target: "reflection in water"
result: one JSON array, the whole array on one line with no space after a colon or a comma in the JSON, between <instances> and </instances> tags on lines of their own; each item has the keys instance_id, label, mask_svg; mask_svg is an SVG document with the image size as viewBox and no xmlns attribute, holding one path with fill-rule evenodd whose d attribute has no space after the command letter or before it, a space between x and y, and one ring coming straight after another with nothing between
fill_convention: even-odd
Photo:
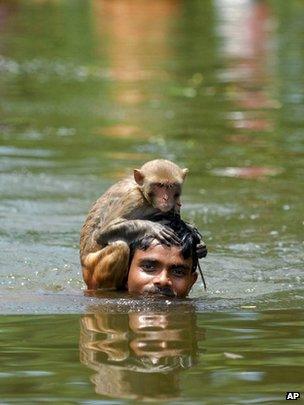
<instances>
[{"instance_id":1,"label":"reflection in water","mask_svg":"<svg viewBox=\"0 0 304 405\"><path fill-rule=\"evenodd\" d=\"M112 77L121 81L134 81L145 80L152 76L157 72L160 73L159 64L170 55L170 47L168 47L168 37L170 30L170 21L174 18L176 18L180 2L177 0L155 0L152 2L147 2L140 0L118 0L114 1L102 0L95 0L93 3L96 30L100 40L100 46L103 47L106 39L110 40L107 50L107 55L111 69ZM132 101L136 102L141 100L142 95L133 88L130 94L130 99L121 96L122 100Z\"/></svg>"},{"instance_id":2,"label":"reflection in water","mask_svg":"<svg viewBox=\"0 0 304 405\"><path fill-rule=\"evenodd\" d=\"M9 19L10 15L16 12L17 6L16 2L13 0L12 0L8 2L0 2L0 32L5 30L6 27L9 22Z\"/></svg>"},{"instance_id":3,"label":"reflection in water","mask_svg":"<svg viewBox=\"0 0 304 405\"><path fill-rule=\"evenodd\" d=\"M169 39L172 34L172 24L179 14L180 0L156 0L149 2L138 0L118 0L114 1L102 0L92 2L94 13L94 25L98 40L97 52L106 57L109 77L112 81L109 91L108 97L115 102L116 109L120 123L95 128L94 132L102 136L117 138L128 138L148 140L154 138L145 116L144 120L141 112L139 115L138 107L151 102L158 105L163 96L152 87L149 81L155 81L157 89L158 82L163 82L168 79L167 74L164 69L166 62L171 59L174 51ZM126 156L117 155L115 151L111 151L111 157L117 159L124 158L142 160L149 159L139 153ZM127 115L125 112L128 107Z\"/></svg>"},{"instance_id":4,"label":"reflection in water","mask_svg":"<svg viewBox=\"0 0 304 405\"><path fill-rule=\"evenodd\" d=\"M275 48L271 42L273 34L274 25L271 19L271 9L265 2L258 2L250 0L241 1L223 0L215 0L221 23L217 28L223 39L222 53L228 61L229 67L225 72L224 76L235 82L230 94L238 110L249 110L232 112L228 118L233 120L233 125L236 130L245 130L253 132L266 131L273 131L273 123L270 114L261 110L279 108L279 103L272 99L269 89L265 90L266 85L269 85L270 79L273 74L270 70L270 59L275 60Z\"/></svg>"},{"instance_id":5,"label":"reflection in water","mask_svg":"<svg viewBox=\"0 0 304 405\"><path fill-rule=\"evenodd\" d=\"M277 168L257 167L252 166L250 167L227 167L223 169L214 169L213 172L214 174L222 176L231 177L251 179L262 179L266 177L264 176L273 176L281 173L282 169Z\"/></svg>"},{"instance_id":6,"label":"reflection in water","mask_svg":"<svg viewBox=\"0 0 304 405\"><path fill-rule=\"evenodd\" d=\"M197 335L196 316L194 312L185 313L184 309L189 310L189 306L176 312L148 312L121 314L97 312L83 316L81 320L80 351L80 361L96 372L92 377L96 393L113 397L136 398L163 398L176 397L179 393L179 371L189 368L197 361Z\"/></svg>"}]
</instances>

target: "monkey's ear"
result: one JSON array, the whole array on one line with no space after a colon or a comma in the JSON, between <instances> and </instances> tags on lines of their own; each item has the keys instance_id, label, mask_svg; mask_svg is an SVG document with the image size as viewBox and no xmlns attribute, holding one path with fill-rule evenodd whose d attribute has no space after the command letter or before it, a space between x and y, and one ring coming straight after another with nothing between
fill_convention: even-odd
<instances>
[{"instance_id":1,"label":"monkey's ear","mask_svg":"<svg viewBox=\"0 0 304 405\"><path fill-rule=\"evenodd\" d=\"M182 169L182 174L183 180L184 180L189 170L186 168L184 169Z\"/></svg>"},{"instance_id":2,"label":"monkey's ear","mask_svg":"<svg viewBox=\"0 0 304 405\"><path fill-rule=\"evenodd\" d=\"M142 186L144 182L144 176L140 170L136 169L134 169L134 179L136 183L140 186Z\"/></svg>"}]
</instances>

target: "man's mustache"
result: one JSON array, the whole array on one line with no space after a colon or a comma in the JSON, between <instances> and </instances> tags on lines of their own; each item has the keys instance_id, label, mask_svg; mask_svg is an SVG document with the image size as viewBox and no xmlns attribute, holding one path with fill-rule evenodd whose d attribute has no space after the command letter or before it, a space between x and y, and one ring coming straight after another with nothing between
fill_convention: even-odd
<instances>
[{"instance_id":1,"label":"man's mustache","mask_svg":"<svg viewBox=\"0 0 304 405\"><path fill-rule=\"evenodd\" d=\"M153 287L149 287L144 290L145 293L153 294L157 294L166 296L171 297L175 297L176 295L172 289L173 288L166 286L168 287L151 286Z\"/></svg>"}]
</instances>

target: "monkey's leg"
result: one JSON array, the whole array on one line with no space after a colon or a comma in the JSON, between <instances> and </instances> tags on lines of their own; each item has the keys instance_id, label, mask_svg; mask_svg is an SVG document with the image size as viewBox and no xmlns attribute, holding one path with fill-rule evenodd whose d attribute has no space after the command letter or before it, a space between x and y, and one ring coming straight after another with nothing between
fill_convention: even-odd
<instances>
[{"instance_id":1,"label":"monkey's leg","mask_svg":"<svg viewBox=\"0 0 304 405\"><path fill-rule=\"evenodd\" d=\"M99 251L89 254L84 261L83 276L88 288L95 290L99 288L112 288L119 289L123 288L126 282L129 262L129 248L127 243L122 241L116 241L107 246Z\"/></svg>"}]
</instances>

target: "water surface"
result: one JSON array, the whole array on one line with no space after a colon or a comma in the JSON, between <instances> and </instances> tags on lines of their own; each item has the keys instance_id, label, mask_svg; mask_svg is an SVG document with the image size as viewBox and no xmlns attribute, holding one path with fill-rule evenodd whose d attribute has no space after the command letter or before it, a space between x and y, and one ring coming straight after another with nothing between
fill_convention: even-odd
<instances>
[{"instance_id":1,"label":"water surface","mask_svg":"<svg viewBox=\"0 0 304 405\"><path fill-rule=\"evenodd\" d=\"M172 159L190 170L183 197L183 217L196 223L208 245L210 254L202 263L209 287L206 295L198 284L193 293L194 297L250 300L254 304L275 308L301 305L303 301L303 107L303 6L301 2L209 1L176 2L167 0L147 4L129 2L85 1L37 2L27 1L1 2L2 21L0 66L1 108L0 154L1 160L1 201L0 218L1 278L0 295L48 293L79 294L83 287L78 260L78 234L90 205L109 185L149 159L160 157Z\"/></svg>"},{"instance_id":2,"label":"water surface","mask_svg":"<svg viewBox=\"0 0 304 405\"><path fill-rule=\"evenodd\" d=\"M5 352L2 390L6 403L28 402L93 403L98 398L97 376L91 384L93 355L87 360L78 360L79 323L84 327L92 305L102 309L111 308L112 313L135 313L149 309L125 297L84 297L78 254L79 231L91 203L110 185L150 158L168 158L189 169L183 197L182 216L197 225L209 247L209 256L201 261L208 286L206 294L199 281L191 293L195 321L213 338L198 338L199 351L186 356L193 358L185 368L168 376L168 390L162 394L176 402L204 398L209 403L257 403L282 401L286 390L300 389L302 336L297 322L303 321L299 311L303 306L303 278L304 72L303 29L304 9L302 1L207 0L101 1L49 1L1 0L0 5L0 252L0 320ZM152 396L129 383L125 396ZM112 366L128 379L130 368L127 357L126 364ZM226 358L224 352L240 354L241 358ZM121 398L118 391L108 396ZM179 304L168 302L169 309Z\"/></svg>"},{"instance_id":3,"label":"water surface","mask_svg":"<svg viewBox=\"0 0 304 405\"><path fill-rule=\"evenodd\" d=\"M173 309L165 311L160 309L129 313L103 312L97 307L91 307L91 312L85 315L66 315L4 316L0 318L1 335L3 339L0 381L1 402L6 404L15 403L29 404L36 403L71 403L79 404L122 403L126 401L161 401L172 403L228 404L277 403L283 402L287 391L303 391L303 311L281 311L214 313L197 313L185 306L177 311Z\"/></svg>"}]
</instances>

